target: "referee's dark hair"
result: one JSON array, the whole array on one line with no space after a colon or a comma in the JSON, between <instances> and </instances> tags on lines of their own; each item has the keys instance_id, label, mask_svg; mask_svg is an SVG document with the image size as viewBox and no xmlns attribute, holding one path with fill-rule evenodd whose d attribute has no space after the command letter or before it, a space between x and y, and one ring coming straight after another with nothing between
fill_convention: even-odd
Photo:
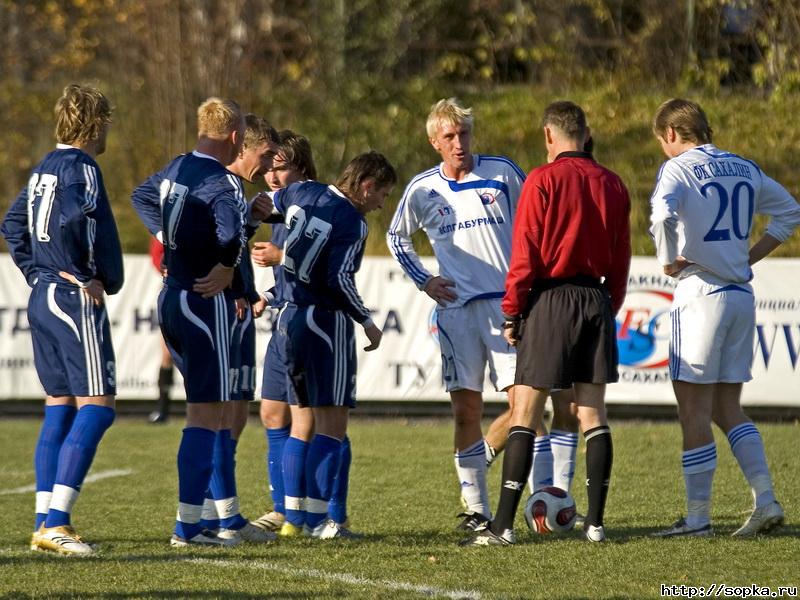
<instances>
[{"instance_id":1,"label":"referee's dark hair","mask_svg":"<svg viewBox=\"0 0 800 600\"><path fill-rule=\"evenodd\" d=\"M567 138L583 141L585 137L587 128L586 117L582 108L573 102L564 100L554 102L547 106L544 111L541 124L543 128L548 126L558 128Z\"/></svg>"}]
</instances>

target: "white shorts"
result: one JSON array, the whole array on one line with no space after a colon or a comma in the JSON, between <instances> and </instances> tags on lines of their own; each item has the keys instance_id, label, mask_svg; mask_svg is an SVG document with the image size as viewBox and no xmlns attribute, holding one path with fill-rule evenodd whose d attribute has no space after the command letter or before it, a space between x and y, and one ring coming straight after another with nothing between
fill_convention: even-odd
<instances>
[{"instance_id":1,"label":"white shorts","mask_svg":"<svg viewBox=\"0 0 800 600\"><path fill-rule=\"evenodd\" d=\"M501 299L483 299L470 302L464 306L456 308L437 308L437 322L442 358L442 375L447 391L468 390L483 391L484 375L488 362L490 379L496 390L501 391L513 385L516 367L516 350L507 343L502 334L503 315L500 305Z\"/></svg>"},{"instance_id":2,"label":"white shorts","mask_svg":"<svg viewBox=\"0 0 800 600\"><path fill-rule=\"evenodd\" d=\"M670 374L672 379L693 383L742 383L752 379L751 370L754 347L755 315L755 303L751 285L744 283L734 283L714 282L710 277L700 274L680 281L675 291L671 313L672 331L670 345Z\"/></svg>"}]
</instances>

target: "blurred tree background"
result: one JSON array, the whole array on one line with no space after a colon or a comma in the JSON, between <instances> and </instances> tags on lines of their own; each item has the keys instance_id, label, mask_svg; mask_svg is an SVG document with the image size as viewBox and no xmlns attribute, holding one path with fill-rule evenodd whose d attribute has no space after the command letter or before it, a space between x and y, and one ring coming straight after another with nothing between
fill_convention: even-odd
<instances>
[{"instance_id":1,"label":"blurred tree background","mask_svg":"<svg viewBox=\"0 0 800 600\"><path fill-rule=\"evenodd\" d=\"M26 180L31 167L53 146L52 108L65 83L91 83L103 89L116 107L108 151L99 159L127 252L146 252L147 235L128 202L132 189L171 158L194 147L196 105L211 94L233 97L247 110L263 116L280 129L289 127L310 137L322 180L332 180L351 156L373 147L389 156L404 183L437 160L426 139L424 124L430 105L439 98L456 95L476 110L474 151L508 155L527 170L543 162L545 156L538 123L542 108L554 99L570 98L585 107L596 141L596 158L622 175L633 195L634 252L652 254L647 230L649 193L662 158L649 127L654 110L666 97L689 96L704 105L715 130L717 145L752 158L796 195L800 190L796 151L800 146L800 5L791 0L415 0L0 0L0 126L4 134L0 150L0 208L3 214ZM386 254L382 235L402 190L401 182L383 213L371 216L370 253ZM797 236L779 252L800 257Z\"/></svg>"}]
</instances>

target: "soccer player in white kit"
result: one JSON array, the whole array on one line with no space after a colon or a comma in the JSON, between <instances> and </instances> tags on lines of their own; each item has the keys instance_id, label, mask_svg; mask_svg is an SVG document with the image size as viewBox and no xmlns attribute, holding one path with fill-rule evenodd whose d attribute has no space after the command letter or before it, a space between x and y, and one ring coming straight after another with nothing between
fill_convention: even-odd
<instances>
[{"instance_id":1,"label":"soccer player in white kit","mask_svg":"<svg viewBox=\"0 0 800 600\"><path fill-rule=\"evenodd\" d=\"M443 363L443 379L452 401L455 424L455 465L467 511L460 528L473 530L483 526L490 516L486 472L487 464L484 440L481 429L483 378L488 361L491 381L497 390L508 390L511 403L517 354L502 336L503 315L499 305L504 293L511 248L512 222L525 175L515 163L504 157L470 153L473 118L471 109L465 109L451 98L441 100L432 107L426 126L429 142L442 158L442 163L416 176L407 186L387 234L387 243L392 254L415 284L437 302L437 323ZM425 229L437 259L441 275L435 276L425 269L414 250L411 237L419 229ZM502 441L507 437L508 416L506 412L492 426ZM548 485L552 485L552 457L548 443ZM572 390L563 392L568 407Z\"/></svg>"},{"instance_id":2,"label":"soccer player in white kit","mask_svg":"<svg viewBox=\"0 0 800 600\"><path fill-rule=\"evenodd\" d=\"M747 537L766 532L782 524L785 515L775 496L762 440L757 429L740 408L742 383L750 380L754 345L755 313L751 267L789 238L800 222L800 206L782 186L764 174L754 162L721 150L712 144L712 132L702 108L694 102L675 98L662 104L656 112L653 129L668 159L660 170L651 201L651 229L659 261L667 275L678 278L671 314L670 370L683 434L682 466L686 488L688 515L655 535L660 537L711 535L710 500L717 455L711 426L712 420L726 434L733 453L752 490L755 507L744 525L732 534ZM770 215L770 221L763 236L750 248L749 239L755 213Z\"/></svg>"}]
</instances>

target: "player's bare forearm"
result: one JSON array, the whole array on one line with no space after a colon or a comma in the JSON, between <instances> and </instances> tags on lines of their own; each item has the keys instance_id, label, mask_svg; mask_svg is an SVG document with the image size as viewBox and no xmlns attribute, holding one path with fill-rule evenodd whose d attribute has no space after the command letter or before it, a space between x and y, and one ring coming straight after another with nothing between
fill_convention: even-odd
<instances>
[{"instance_id":1,"label":"player's bare forearm","mask_svg":"<svg viewBox=\"0 0 800 600\"><path fill-rule=\"evenodd\" d=\"M767 256L779 246L782 242L776 238L768 234L764 234L749 250L749 264L752 265L758 262Z\"/></svg>"}]
</instances>

